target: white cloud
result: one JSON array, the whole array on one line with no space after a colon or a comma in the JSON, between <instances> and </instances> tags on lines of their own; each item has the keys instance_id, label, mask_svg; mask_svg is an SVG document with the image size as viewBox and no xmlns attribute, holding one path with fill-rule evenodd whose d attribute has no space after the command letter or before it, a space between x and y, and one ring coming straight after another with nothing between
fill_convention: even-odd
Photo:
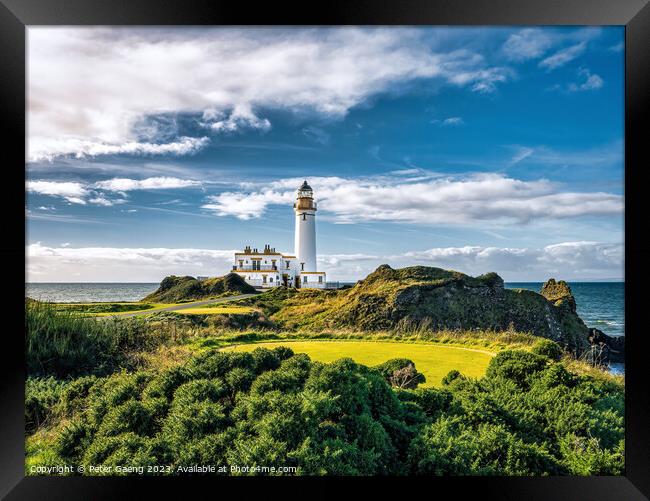
<instances>
[{"instance_id":1,"label":"white cloud","mask_svg":"<svg viewBox=\"0 0 650 501\"><path fill-rule=\"evenodd\" d=\"M74 138L52 138L37 138L29 140L29 161L53 160L57 156L73 154L77 158L82 158L88 156L125 154L148 155L183 155L195 153L207 145L210 140L206 137L197 138L181 137L176 141L168 143L151 143L132 141L115 144L99 141Z\"/></svg>"},{"instance_id":2,"label":"white cloud","mask_svg":"<svg viewBox=\"0 0 650 501\"><path fill-rule=\"evenodd\" d=\"M325 146L329 145L331 137L329 133L322 129L314 126L309 126L302 130L303 135L304 135L315 142Z\"/></svg>"},{"instance_id":3,"label":"white cloud","mask_svg":"<svg viewBox=\"0 0 650 501\"><path fill-rule=\"evenodd\" d=\"M107 281L111 282L158 281L167 275L223 275L229 271L235 250L181 249L156 248L72 247L67 246L55 247L43 246L39 241L26 247L28 281L69 281L72 275L83 281Z\"/></svg>"},{"instance_id":4,"label":"white cloud","mask_svg":"<svg viewBox=\"0 0 650 501\"><path fill-rule=\"evenodd\" d=\"M247 193L225 192L218 195L208 197L209 202L201 207L221 216L234 216L243 220L259 217L263 214L266 208L270 204L291 204L293 197L291 191L280 192L270 189L261 192Z\"/></svg>"},{"instance_id":5,"label":"white cloud","mask_svg":"<svg viewBox=\"0 0 650 501\"><path fill-rule=\"evenodd\" d=\"M560 67L580 56L585 50L587 46L587 42L583 41L569 47L558 51L552 55L542 60L539 64L540 67L545 68L550 71Z\"/></svg>"},{"instance_id":6,"label":"white cloud","mask_svg":"<svg viewBox=\"0 0 650 501\"><path fill-rule=\"evenodd\" d=\"M517 151L513 156L510 162L511 165L514 165L524 160L532 155L536 151L532 148L526 147L517 147Z\"/></svg>"},{"instance_id":7,"label":"white cloud","mask_svg":"<svg viewBox=\"0 0 650 501\"><path fill-rule=\"evenodd\" d=\"M609 47L608 50L609 50L613 52L622 52L625 48L625 44L623 41L619 42L619 43Z\"/></svg>"},{"instance_id":8,"label":"white cloud","mask_svg":"<svg viewBox=\"0 0 650 501\"><path fill-rule=\"evenodd\" d=\"M89 199L88 202L95 205L106 206L106 207L115 205L116 204L125 203L125 199L113 199L113 200L105 198L103 195L99 195Z\"/></svg>"},{"instance_id":9,"label":"white cloud","mask_svg":"<svg viewBox=\"0 0 650 501\"><path fill-rule=\"evenodd\" d=\"M203 114L203 121L214 133L233 132L243 127L267 130L271 125L268 119L257 115L261 109L280 109L318 114L330 118L342 117L353 107L380 93L386 92L415 79L432 78L443 84L466 87L477 92L490 92L513 75L508 68L490 66L481 55L465 50L444 50L427 30L410 28L318 28L267 29L211 28L174 29L30 27L28 31L28 156L30 160L45 159L60 155L191 153L206 145L207 138L180 138L157 143L160 127L142 127L143 119L153 115L183 113ZM143 142L138 139L145 130L148 140Z\"/></svg>"},{"instance_id":10,"label":"white cloud","mask_svg":"<svg viewBox=\"0 0 650 501\"><path fill-rule=\"evenodd\" d=\"M567 44L573 44L557 51L552 55L543 60L540 64L541 67L546 67L550 70L565 64L579 55L586 49L588 42L600 36L602 30L598 27L587 27L582 29L572 30L557 30L537 28L524 28L510 35L502 47L502 51L507 59L511 61L520 62L540 58L553 48Z\"/></svg>"},{"instance_id":11,"label":"white cloud","mask_svg":"<svg viewBox=\"0 0 650 501\"><path fill-rule=\"evenodd\" d=\"M457 126L462 125L465 123L462 117L456 116L454 117L450 117L443 119L435 119L431 121L431 123L440 126Z\"/></svg>"},{"instance_id":12,"label":"white cloud","mask_svg":"<svg viewBox=\"0 0 650 501\"><path fill-rule=\"evenodd\" d=\"M200 186L202 182L171 177L153 177L140 180L125 178L115 178L88 185L78 182L68 182L37 180L26 181L26 188L27 192L63 198L71 203L84 205L88 203L103 206L110 206L127 202L124 198L109 199L102 191L119 192L126 198L125 192L135 190L148 190L171 189Z\"/></svg>"},{"instance_id":13,"label":"white cloud","mask_svg":"<svg viewBox=\"0 0 650 501\"><path fill-rule=\"evenodd\" d=\"M218 110L212 109L204 111L202 124L216 132L236 132L247 128L267 131L271 129L271 122L267 119L262 119L255 115L252 110L250 104L237 104L226 118L226 113Z\"/></svg>"},{"instance_id":14,"label":"white cloud","mask_svg":"<svg viewBox=\"0 0 650 501\"><path fill-rule=\"evenodd\" d=\"M61 182L37 180L35 181L26 181L26 191L33 193L52 196L61 197L71 203L78 204L86 204L85 197L89 195L89 191L82 183L74 182Z\"/></svg>"},{"instance_id":15,"label":"white cloud","mask_svg":"<svg viewBox=\"0 0 650 501\"><path fill-rule=\"evenodd\" d=\"M541 248L483 247L479 246L445 247L383 255L358 253L318 255L319 267L328 273L328 280L356 280L364 277L380 264L386 263L396 268L417 265L433 266L457 270L474 276L493 271L510 281L540 281L552 277L568 280L606 278L623 279L624 252L623 243L579 242L560 242ZM83 281L158 281L167 275L223 275L231 269L234 250L219 250L197 249L88 247L74 248L64 244L59 247L49 247L37 242L26 247L28 281L69 281L71 275Z\"/></svg>"},{"instance_id":16,"label":"white cloud","mask_svg":"<svg viewBox=\"0 0 650 501\"><path fill-rule=\"evenodd\" d=\"M436 172L427 178L419 171L412 175L383 176L364 178L349 178L333 177L309 179L324 217L347 224L365 221L384 221L427 224L525 223L535 219L557 219L593 215L623 214L623 199L621 195L599 192L561 192L561 186L546 180L523 181L498 174L477 174L459 177L441 177ZM244 220L262 216L269 205L288 204L295 198L295 190L303 179L293 178L270 183L254 191L227 192L210 198L210 202L203 207L220 216L234 216Z\"/></svg>"},{"instance_id":17,"label":"white cloud","mask_svg":"<svg viewBox=\"0 0 650 501\"><path fill-rule=\"evenodd\" d=\"M122 192L137 190L155 190L174 189L198 186L202 184L200 181L181 179L172 177L153 177L140 180L125 178L115 178L95 183L94 187L104 190Z\"/></svg>"},{"instance_id":18,"label":"white cloud","mask_svg":"<svg viewBox=\"0 0 650 501\"><path fill-rule=\"evenodd\" d=\"M503 51L508 59L519 62L539 57L543 55L554 43L553 39L549 33L539 28L526 28L509 36L503 46Z\"/></svg>"},{"instance_id":19,"label":"white cloud","mask_svg":"<svg viewBox=\"0 0 650 501\"><path fill-rule=\"evenodd\" d=\"M584 77L584 81L580 84L572 83L568 85L568 90L572 92L594 90L601 88L604 84L603 80L600 76L596 74L592 74L589 69L583 68L578 71L580 76Z\"/></svg>"}]
</instances>

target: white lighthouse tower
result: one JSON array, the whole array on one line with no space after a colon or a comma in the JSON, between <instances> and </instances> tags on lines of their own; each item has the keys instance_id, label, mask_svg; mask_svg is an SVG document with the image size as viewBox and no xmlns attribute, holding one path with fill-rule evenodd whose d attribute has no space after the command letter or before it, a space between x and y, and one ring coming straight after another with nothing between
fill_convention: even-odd
<instances>
[{"instance_id":1,"label":"white lighthouse tower","mask_svg":"<svg viewBox=\"0 0 650 501\"><path fill-rule=\"evenodd\" d=\"M297 262L297 272L300 276L297 285L300 287L325 287L325 272L317 272L316 249L316 239L315 218L317 207L313 197L313 190L305 180L297 191L297 198L294 204L295 218L295 251Z\"/></svg>"},{"instance_id":2,"label":"white lighthouse tower","mask_svg":"<svg viewBox=\"0 0 650 501\"><path fill-rule=\"evenodd\" d=\"M235 252L232 272L241 276L248 284L258 288L290 287L327 289L326 273L317 269L315 215L317 209L314 201L312 189L305 180L297 192L297 199L293 206L295 213L295 255L278 252L270 244L266 244L261 252L247 244L242 252Z\"/></svg>"}]
</instances>

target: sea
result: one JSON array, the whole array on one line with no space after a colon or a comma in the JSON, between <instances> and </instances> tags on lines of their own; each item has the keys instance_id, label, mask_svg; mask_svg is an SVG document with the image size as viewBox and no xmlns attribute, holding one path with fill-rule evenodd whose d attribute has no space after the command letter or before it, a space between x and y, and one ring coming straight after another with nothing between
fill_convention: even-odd
<instances>
[{"instance_id":1,"label":"sea","mask_svg":"<svg viewBox=\"0 0 650 501\"><path fill-rule=\"evenodd\" d=\"M570 282L569 284L576 300L578 313L587 326L597 328L611 336L625 336L624 309L624 282ZM44 301L55 302L92 302L137 301L157 289L159 283L29 283L25 285L25 296ZM543 282L507 282L505 288L522 288L538 292L542 289ZM623 367L612 367L613 372L623 371Z\"/></svg>"}]
</instances>

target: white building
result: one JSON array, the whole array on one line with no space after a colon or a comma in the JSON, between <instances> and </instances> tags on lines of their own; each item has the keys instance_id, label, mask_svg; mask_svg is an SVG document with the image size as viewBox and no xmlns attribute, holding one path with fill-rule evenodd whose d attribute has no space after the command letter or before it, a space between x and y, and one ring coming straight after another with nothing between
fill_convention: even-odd
<instances>
[{"instance_id":1,"label":"white building","mask_svg":"<svg viewBox=\"0 0 650 501\"><path fill-rule=\"evenodd\" d=\"M278 252L267 243L261 253L257 248L245 247L244 251L235 253L233 271L243 277L247 283L255 287L267 288L280 286L304 288L326 288L326 273L317 269L315 220L317 207L313 197L313 190L305 180L297 191L297 198L293 206L295 214L295 254L287 254Z\"/></svg>"}]
</instances>

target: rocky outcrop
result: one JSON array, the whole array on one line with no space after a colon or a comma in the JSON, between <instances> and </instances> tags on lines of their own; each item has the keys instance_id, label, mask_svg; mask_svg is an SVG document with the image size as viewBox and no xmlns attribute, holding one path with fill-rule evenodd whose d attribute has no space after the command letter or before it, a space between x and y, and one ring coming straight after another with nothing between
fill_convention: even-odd
<instances>
[{"instance_id":1,"label":"rocky outcrop","mask_svg":"<svg viewBox=\"0 0 650 501\"><path fill-rule=\"evenodd\" d=\"M541 294L523 289L505 289L502 278L494 273L473 277L454 271L422 266L394 269L387 265L382 265L350 289L337 291L302 292L286 299L272 319L287 327L330 328L351 328L363 330L412 330L420 328L435 330L450 329L490 329L500 331L511 329L544 337L558 342L574 353L579 354L590 348L589 329L577 314L575 300L568 285L562 281L549 280L544 286Z\"/></svg>"},{"instance_id":2,"label":"rocky outcrop","mask_svg":"<svg viewBox=\"0 0 650 501\"><path fill-rule=\"evenodd\" d=\"M588 357L596 365L607 365L611 362L618 363L625 363L625 336L620 336L616 337L610 336L595 328L590 328L588 334L588 338L591 345L591 352Z\"/></svg>"},{"instance_id":3,"label":"rocky outcrop","mask_svg":"<svg viewBox=\"0 0 650 501\"><path fill-rule=\"evenodd\" d=\"M551 278L543 284L540 294L546 298L549 301L553 302L555 306L560 307L566 304L570 311L576 313L576 301L569 286L565 281L561 280L557 282L554 278Z\"/></svg>"},{"instance_id":4,"label":"rocky outcrop","mask_svg":"<svg viewBox=\"0 0 650 501\"><path fill-rule=\"evenodd\" d=\"M222 277L215 277L200 281L193 277L189 276L168 276L163 279L158 289L151 294L145 297L142 301L148 302L171 303L182 301L206 299L228 295L253 293L257 292L253 287L246 283L242 277L234 273L230 273Z\"/></svg>"}]
</instances>

